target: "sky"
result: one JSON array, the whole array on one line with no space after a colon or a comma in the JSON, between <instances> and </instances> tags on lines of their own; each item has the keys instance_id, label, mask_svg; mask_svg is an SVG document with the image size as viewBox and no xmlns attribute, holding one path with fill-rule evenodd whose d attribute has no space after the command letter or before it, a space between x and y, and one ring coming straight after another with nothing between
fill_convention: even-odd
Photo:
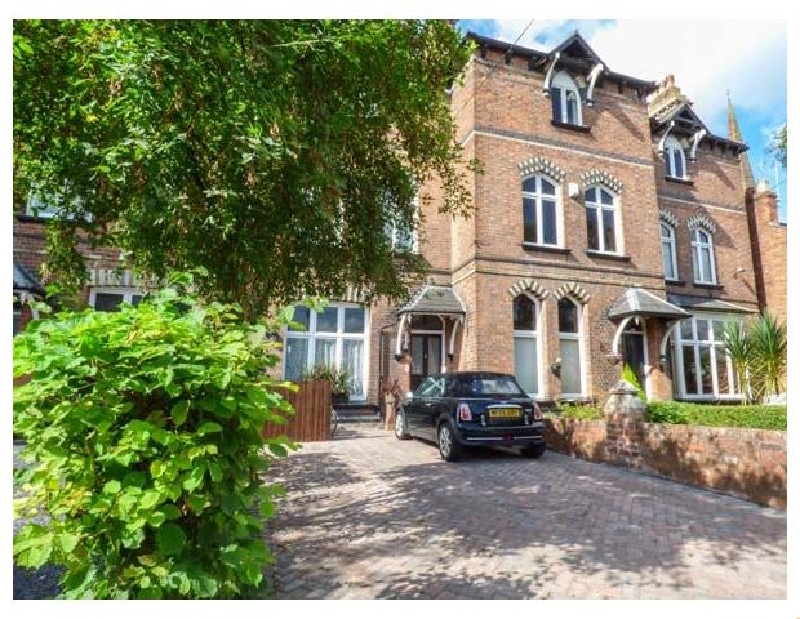
<instances>
[{"instance_id":1,"label":"sky","mask_svg":"<svg viewBox=\"0 0 800 619\"><path fill-rule=\"evenodd\" d=\"M732 100L756 180L766 177L777 190L782 211L785 205L786 171L779 166L777 170L766 150L772 132L787 122L787 22L780 20L702 20L682 21L660 20L543 20L519 19L459 20L458 27L463 31L470 30L483 35L547 52L578 30L610 70L645 80L661 81L668 74L675 75L677 87L693 102L695 111L712 133L727 137L727 92Z\"/></svg>"}]
</instances>

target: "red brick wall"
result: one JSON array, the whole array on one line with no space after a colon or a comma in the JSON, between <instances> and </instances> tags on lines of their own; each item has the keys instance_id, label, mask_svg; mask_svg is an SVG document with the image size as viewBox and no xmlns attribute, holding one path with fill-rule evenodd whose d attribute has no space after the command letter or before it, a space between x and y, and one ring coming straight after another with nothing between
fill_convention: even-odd
<instances>
[{"instance_id":1,"label":"red brick wall","mask_svg":"<svg viewBox=\"0 0 800 619\"><path fill-rule=\"evenodd\" d=\"M787 314L787 227L779 222L777 210L777 198L774 192L761 190L748 203L748 215L751 225L751 245L753 254L758 258L756 265L756 280L759 291L759 307L767 310L786 324Z\"/></svg>"},{"instance_id":2,"label":"red brick wall","mask_svg":"<svg viewBox=\"0 0 800 619\"><path fill-rule=\"evenodd\" d=\"M723 492L769 506L786 508L786 432L740 428L717 428L636 422L615 422L613 430L606 421L581 421L565 419L546 419L546 439L550 449L589 460L611 462L678 481ZM627 452L620 451L618 444L621 438L627 441ZM615 441L613 450L610 442Z\"/></svg>"}]
</instances>

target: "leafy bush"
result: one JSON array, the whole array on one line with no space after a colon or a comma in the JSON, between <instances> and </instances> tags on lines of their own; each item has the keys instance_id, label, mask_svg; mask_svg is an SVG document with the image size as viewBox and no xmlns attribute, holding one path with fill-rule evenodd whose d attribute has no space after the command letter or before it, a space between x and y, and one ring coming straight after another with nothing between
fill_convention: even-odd
<instances>
[{"instance_id":1,"label":"leafy bush","mask_svg":"<svg viewBox=\"0 0 800 619\"><path fill-rule=\"evenodd\" d=\"M632 385L637 391L637 397L644 402L646 401L646 395L635 373L629 364L624 364L621 375L621 379L626 381Z\"/></svg>"},{"instance_id":2,"label":"leafy bush","mask_svg":"<svg viewBox=\"0 0 800 619\"><path fill-rule=\"evenodd\" d=\"M647 420L654 423L664 423L694 425L714 427L742 427L785 431L787 426L786 418L787 408L782 406L744 406L708 405L670 401L648 402L646 416Z\"/></svg>"},{"instance_id":3,"label":"leafy bush","mask_svg":"<svg viewBox=\"0 0 800 619\"><path fill-rule=\"evenodd\" d=\"M558 409L560 414L559 417L581 420L604 419L605 417L604 412L600 409L592 406L584 405L578 405L566 403L560 403Z\"/></svg>"},{"instance_id":4,"label":"leafy bush","mask_svg":"<svg viewBox=\"0 0 800 619\"><path fill-rule=\"evenodd\" d=\"M278 360L262 326L245 326L238 308L215 303L204 306L170 288L134 308L124 304L119 312L64 312L49 320L34 321L14 341L14 377L31 374L32 380L14 391L14 430L28 441L23 456L32 466L16 474L26 496L15 501L15 516L26 518L46 512L48 524L26 524L14 539L14 556L18 565L37 568L48 562L65 566L62 593L67 598L227 598L249 594L262 580L263 569L272 558L262 538L263 518L274 514L272 498L281 488L263 484L259 477L272 457L284 455L293 446L286 438L264 440L260 434L265 421L282 421L292 408L273 388L282 385L265 374Z\"/></svg>"}]
</instances>

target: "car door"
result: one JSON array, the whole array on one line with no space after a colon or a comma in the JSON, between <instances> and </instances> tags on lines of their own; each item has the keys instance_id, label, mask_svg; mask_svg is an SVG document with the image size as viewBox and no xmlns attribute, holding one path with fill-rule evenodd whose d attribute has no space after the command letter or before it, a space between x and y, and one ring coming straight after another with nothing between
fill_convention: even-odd
<instances>
[{"instance_id":1,"label":"car door","mask_svg":"<svg viewBox=\"0 0 800 619\"><path fill-rule=\"evenodd\" d=\"M438 377L430 377L431 383L424 393L420 403L420 411L419 415L421 435L425 438L436 440L436 426L438 419L444 396L444 386L445 378L440 376Z\"/></svg>"},{"instance_id":2,"label":"car door","mask_svg":"<svg viewBox=\"0 0 800 619\"><path fill-rule=\"evenodd\" d=\"M427 437L427 433L422 420L425 408L424 404L425 400L425 394L432 388L433 382L433 377L425 377L422 382L413 393L413 397L404 405L404 410L406 417L407 427L410 434L414 436Z\"/></svg>"}]
</instances>

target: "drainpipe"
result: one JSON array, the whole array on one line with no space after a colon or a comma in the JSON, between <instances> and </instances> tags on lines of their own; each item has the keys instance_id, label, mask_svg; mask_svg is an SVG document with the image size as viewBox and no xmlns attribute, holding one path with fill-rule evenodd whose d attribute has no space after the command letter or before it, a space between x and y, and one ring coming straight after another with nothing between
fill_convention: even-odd
<instances>
[{"instance_id":1,"label":"drainpipe","mask_svg":"<svg viewBox=\"0 0 800 619\"><path fill-rule=\"evenodd\" d=\"M382 398L384 378L383 374L384 340L384 333L395 326L395 323L389 323L379 328L379 358L378 391L378 404L381 408L383 405Z\"/></svg>"},{"instance_id":2,"label":"drainpipe","mask_svg":"<svg viewBox=\"0 0 800 619\"><path fill-rule=\"evenodd\" d=\"M587 93L587 107L593 107L594 103L593 95L596 81L598 76L604 69L603 63L597 63L592 69L589 76L589 85Z\"/></svg>"}]
</instances>

